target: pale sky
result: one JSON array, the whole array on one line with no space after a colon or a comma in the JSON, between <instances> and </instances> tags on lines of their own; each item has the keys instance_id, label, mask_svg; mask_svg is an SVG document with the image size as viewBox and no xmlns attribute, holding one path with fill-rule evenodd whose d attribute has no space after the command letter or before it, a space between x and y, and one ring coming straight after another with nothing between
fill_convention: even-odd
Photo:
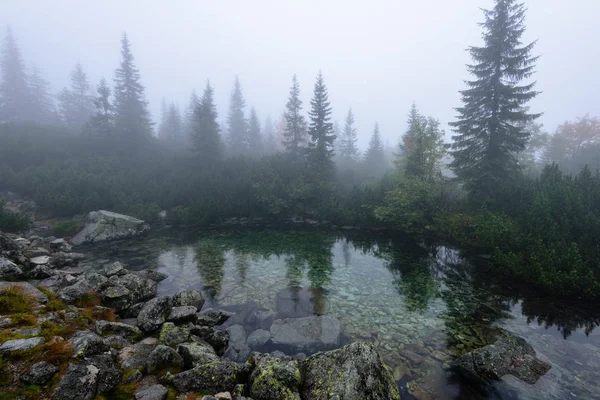
<instances>
[{"instance_id":1,"label":"pale sky","mask_svg":"<svg viewBox=\"0 0 600 400\"><path fill-rule=\"evenodd\" d=\"M413 101L424 114L439 118L443 126L454 119L466 73L465 66L470 60L466 47L481 44L481 30L477 23L483 19L480 7L491 8L492 0L428 0L412 1L390 0L310 0L296 1L274 0L172 0L168 1L86 0L0 0L0 26L11 25L27 65L37 64L55 92L68 83L69 74L76 62L80 61L94 86L103 75L111 82L120 57L120 38L123 31L128 33L155 121L163 98L178 102L183 110L193 87L200 92L208 78L215 89L220 121L224 121L235 74L239 76L248 105L256 108L262 120L269 114L275 120L284 109L293 73L298 74L304 106L307 113L316 74L322 69L336 119L342 124L349 107L353 107L362 146L366 145L374 123L379 122L382 133L394 145L405 130L406 116ZM600 0L528 0L526 41L539 40L534 53L540 55L535 78L542 93L531 105L533 112L545 112L541 121L550 132L561 122L588 114L600 116Z\"/></svg>"}]
</instances>

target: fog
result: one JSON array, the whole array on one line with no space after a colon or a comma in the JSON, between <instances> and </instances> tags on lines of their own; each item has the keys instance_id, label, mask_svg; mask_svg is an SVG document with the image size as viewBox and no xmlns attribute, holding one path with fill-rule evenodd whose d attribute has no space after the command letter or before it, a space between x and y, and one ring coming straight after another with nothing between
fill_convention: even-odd
<instances>
[{"instance_id":1,"label":"fog","mask_svg":"<svg viewBox=\"0 0 600 400\"><path fill-rule=\"evenodd\" d=\"M322 70L329 91L334 120L342 122L350 105L355 114L361 148L365 147L375 121L379 122L382 134L389 144L395 145L404 131L409 108L414 101L423 114L439 118L449 137L446 124L454 118L464 80L469 78L464 66L470 61L467 46L480 44L481 29L476 22L483 20L480 8L491 8L490 0L424 0L417 2L380 1L314 1L292 2L270 1L104 1L91 6L91 2L71 0L23 1L3 0L0 26L11 25L27 66L37 65L55 93L68 83L70 71L79 59L94 86L103 75L111 82L120 58L120 38L124 31L128 33L154 120L158 123L161 99L176 101L184 109L192 89L201 91L208 78L214 86L220 121L224 121L235 74L239 76L248 105L256 107L261 119L269 115L276 120L283 111L293 74L297 73L306 112L317 72ZM600 111L596 95L600 92L600 52L598 48L600 4L597 0L532 0L526 2L528 9L524 41L539 40L533 52L542 56L537 63L535 78L542 93L530 104L533 111L545 113L539 121L552 132L559 123L589 113L596 116Z\"/></svg>"}]
</instances>

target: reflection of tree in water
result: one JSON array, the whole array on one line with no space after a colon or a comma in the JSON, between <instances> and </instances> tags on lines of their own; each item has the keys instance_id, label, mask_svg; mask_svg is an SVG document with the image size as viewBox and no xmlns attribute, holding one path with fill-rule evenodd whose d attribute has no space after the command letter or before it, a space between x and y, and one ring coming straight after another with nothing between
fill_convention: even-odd
<instances>
[{"instance_id":1,"label":"reflection of tree in water","mask_svg":"<svg viewBox=\"0 0 600 400\"><path fill-rule=\"evenodd\" d=\"M344 238L342 244L342 252L344 260L344 264L347 268L350 264L351 259L350 246L350 241L346 238Z\"/></svg>"},{"instance_id":2,"label":"reflection of tree in water","mask_svg":"<svg viewBox=\"0 0 600 400\"><path fill-rule=\"evenodd\" d=\"M199 272L203 280L205 290L208 295L210 300L213 302L220 292L222 280L224 275L224 268L225 258L224 254L225 250L215 239L203 239L196 244L195 249L195 260Z\"/></svg>"},{"instance_id":3,"label":"reflection of tree in water","mask_svg":"<svg viewBox=\"0 0 600 400\"><path fill-rule=\"evenodd\" d=\"M561 302L553 303L549 304L548 299L540 298L524 298L521 304L521 311L527 318L527 323L532 323L536 320L539 325L544 325L547 329L554 326L560 331L565 340L576 330L583 329L587 337L596 327L600 326L600 312L597 310L583 310Z\"/></svg>"},{"instance_id":4,"label":"reflection of tree in water","mask_svg":"<svg viewBox=\"0 0 600 400\"><path fill-rule=\"evenodd\" d=\"M234 250L233 256L237 271L238 271L238 275L242 284L246 281L248 267L249 265L249 257L247 254Z\"/></svg>"}]
</instances>

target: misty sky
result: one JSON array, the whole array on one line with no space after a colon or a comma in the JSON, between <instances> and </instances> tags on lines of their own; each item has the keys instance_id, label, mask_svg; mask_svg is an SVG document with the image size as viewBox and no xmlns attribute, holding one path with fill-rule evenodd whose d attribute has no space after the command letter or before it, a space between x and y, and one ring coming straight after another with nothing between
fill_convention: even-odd
<instances>
[{"instance_id":1,"label":"misty sky","mask_svg":"<svg viewBox=\"0 0 600 400\"><path fill-rule=\"evenodd\" d=\"M413 100L424 114L439 118L444 126L456 116L453 107L460 106L458 90L465 88L462 81L468 78L464 65L470 61L466 47L481 44L481 7L491 8L492 0L451 0L388 1L322 0L285 1L279 0L223 1L29 0L0 0L0 26L11 25L26 62L37 65L56 92L68 82L69 73L78 59L94 84L103 76L111 80L120 58L120 38L123 31L128 33L153 115L157 120L161 98L177 101L184 109L193 87L200 92L208 78L214 86L220 114L219 120L224 121L234 76L239 75L248 105L255 106L262 120L269 113L274 120L283 112L293 73L298 75L306 112L316 75L321 68L328 87L335 119L342 123L348 108L352 105L363 147L376 120L385 138L395 145L405 128L406 116ZM539 39L534 53L541 55L535 78L542 93L532 104L532 111L545 113L541 120L550 132L563 121L587 114L600 116L600 47L599 0L525 0L528 7L526 41Z\"/></svg>"}]
</instances>

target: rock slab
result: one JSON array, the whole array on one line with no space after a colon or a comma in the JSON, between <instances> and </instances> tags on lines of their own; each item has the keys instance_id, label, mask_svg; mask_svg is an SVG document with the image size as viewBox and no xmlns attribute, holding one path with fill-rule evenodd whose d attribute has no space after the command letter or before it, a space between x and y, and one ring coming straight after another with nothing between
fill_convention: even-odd
<instances>
[{"instance_id":1,"label":"rock slab","mask_svg":"<svg viewBox=\"0 0 600 400\"><path fill-rule=\"evenodd\" d=\"M86 217L84 228L70 240L75 245L87 243L93 243L128 238L140 235L148 230L149 226L143 221L133 217L104 210L90 212Z\"/></svg>"}]
</instances>

